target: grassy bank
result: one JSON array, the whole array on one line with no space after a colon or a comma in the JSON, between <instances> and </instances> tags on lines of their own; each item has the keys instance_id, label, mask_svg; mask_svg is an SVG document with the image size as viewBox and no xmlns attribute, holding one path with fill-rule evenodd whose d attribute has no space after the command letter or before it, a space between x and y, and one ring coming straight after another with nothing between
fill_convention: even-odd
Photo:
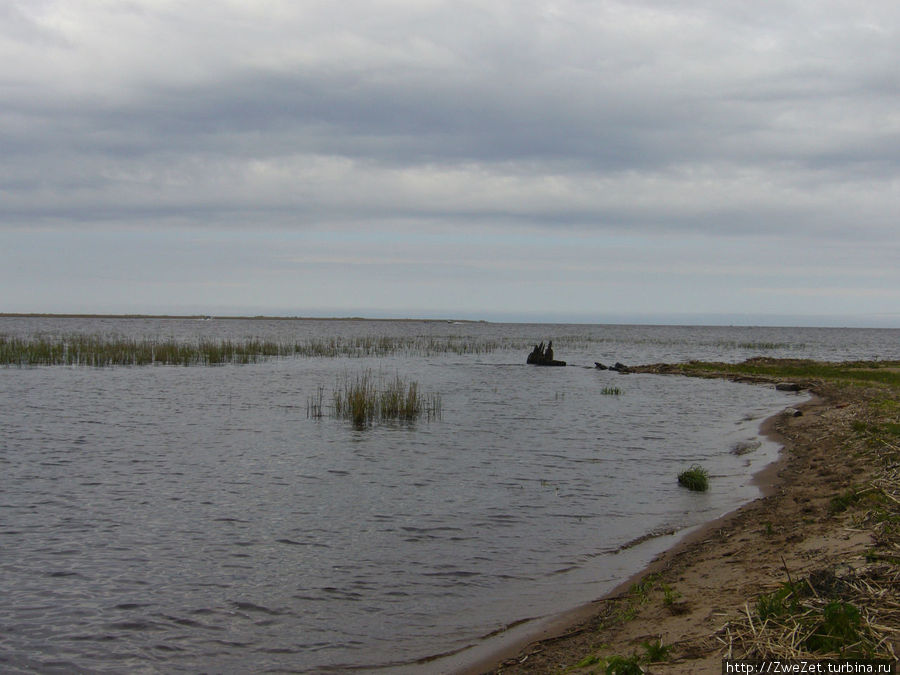
<instances>
[{"instance_id":1,"label":"grassy bank","mask_svg":"<svg viewBox=\"0 0 900 675\"><path fill-rule=\"evenodd\" d=\"M757 379L764 381L781 381L795 379L812 388L822 384L834 384L884 385L889 388L897 389L900 385L900 361L825 362L801 359L778 359L758 357L739 363L715 363L694 361L681 364L658 364L636 368L635 371L708 377L723 377Z\"/></svg>"},{"instance_id":2,"label":"grassy bank","mask_svg":"<svg viewBox=\"0 0 900 675\"><path fill-rule=\"evenodd\" d=\"M786 659L873 658L894 660L900 647L900 362L831 363L757 358L739 364L699 363L645 366L638 371L768 383L793 382L811 390L820 397L803 406L802 416L781 415L773 422L787 449L772 493L722 520L660 558L630 586L598 603L590 619L570 628L567 634L533 644L491 673L721 673L721 658Z\"/></svg>"}]
</instances>

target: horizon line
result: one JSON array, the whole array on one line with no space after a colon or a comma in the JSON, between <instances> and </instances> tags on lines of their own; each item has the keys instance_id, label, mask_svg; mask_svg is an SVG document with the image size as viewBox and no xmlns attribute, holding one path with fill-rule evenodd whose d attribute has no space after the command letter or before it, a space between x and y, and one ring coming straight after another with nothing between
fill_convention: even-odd
<instances>
[{"instance_id":1,"label":"horizon line","mask_svg":"<svg viewBox=\"0 0 900 675\"><path fill-rule=\"evenodd\" d=\"M604 321L576 319L574 315L539 318L535 316L514 315L504 318L463 318L450 315L445 317L405 316L323 315L249 314L225 314L189 313L183 314L159 313L49 312L0 312L0 318L49 318L120 319L223 320L325 321L429 322L434 323L497 323L597 325L699 326L715 327L822 328L861 328L891 330L899 329L900 325L871 325L872 317L859 315L855 316L797 316L801 323L792 323L782 315L687 314L681 315L617 315L613 313L610 319ZM822 324L810 322L816 320L826 321Z\"/></svg>"}]
</instances>

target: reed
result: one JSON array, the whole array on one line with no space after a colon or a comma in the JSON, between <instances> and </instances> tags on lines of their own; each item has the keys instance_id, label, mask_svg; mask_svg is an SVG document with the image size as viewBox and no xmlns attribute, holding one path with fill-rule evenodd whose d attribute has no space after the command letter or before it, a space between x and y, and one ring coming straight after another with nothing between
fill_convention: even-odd
<instances>
[{"instance_id":1,"label":"reed","mask_svg":"<svg viewBox=\"0 0 900 675\"><path fill-rule=\"evenodd\" d=\"M416 419L421 413L424 402L418 391L418 383L413 381L406 384L398 374L380 393L379 402L380 415L387 418L406 420Z\"/></svg>"},{"instance_id":2,"label":"reed","mask_svg":"<svg viewBox=\"0 0 900 675\"><path fill-rule=\"evenodd\" d=\"M354 427L362 429L370 426L379 421L392 420L411 422L424 416L428 419L439 419L442 414L441 397L437 394L425 394L420 391L418 383L414 381L407 381L398 375L388 381L376 378L369 369L351 378L347 376L337 385L332 393L332 413L334 417L350 420ZM321 406L322 387L314 397ZM316 403L308 404L308 410L317 410Z\"/></svg>"},{"instance_id":3,"label":"reed","mask_svg":"<svg viewBox=\"0 0 900 675\"><path fill-rule=\"evenodd\" d=\"M336 388L333 394L333 409L336 417L350 419L356 428L365 428L375 421L378 411L378 399L376 386L370 370L356 376L354 380L346 378L342 388Z\"/></svg>"},{"instance_id":4,"label":"reed","mask_svg":"<svg viewBox=\"0 0 900 675\"><path fill-rule=\"evenodd\" d=\"M325 390L324 386L318 386L315 394L314 394L307 399L307 418L320 418L324 416L324 394Z\"/></svg>"},{"instance_id":5,"label":"reed","mask_svg":"<svg viewBox=\"0 0 900 675\"><path fill-rule=\"evenodd\" d=\"M483 339L475 337L389 336L337 337L282 342L253 338L236 341L203 339L184 341L172 339L133 339L110 336L74 334L61 336L37 336L21 338L0 335L0 366L51 366L56 365L97 367L151 365L209 365L254 363L264 359L287 357L330 358L346 357L353 358L399 356L426 356L449 353L462 355L490 353L499 349L524 348L522 344Z\"/></svg>"},{"instance_id":6,"label":"reed","mask_svg":"<svg viewBox=\"0 0 900 675\"><path fill-rule=\"evenodd\" d=\"M254 338L242 341L200 339L195 342L183 342L172 339L163 340L116 338L93 335L69 335L60 337L39 336L28 339L0 336L0 365L13 366L90 366L95 367L161 365L217 365L229 363L241 364L252 363L266 358L291 354L293 348Z\"/></svg>"}]
</instances>

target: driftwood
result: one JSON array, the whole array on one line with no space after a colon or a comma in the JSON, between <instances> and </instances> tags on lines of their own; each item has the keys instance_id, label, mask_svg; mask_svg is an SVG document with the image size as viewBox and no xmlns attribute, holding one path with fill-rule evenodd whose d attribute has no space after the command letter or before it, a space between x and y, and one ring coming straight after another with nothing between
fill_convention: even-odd
<instances>
[{"instance_id":1,"label":"driftwood","mask_svg":"<svg viewBox=\"0 0 900 675\"><path fill-rule=\"evenodd\" d=\"M543 342L536 346L528 356L526 362L531 365L552 366L566 366L566 362L554 359L552 345L552 341L549 341L545 349Z\"/></svg>"}]
</instances>

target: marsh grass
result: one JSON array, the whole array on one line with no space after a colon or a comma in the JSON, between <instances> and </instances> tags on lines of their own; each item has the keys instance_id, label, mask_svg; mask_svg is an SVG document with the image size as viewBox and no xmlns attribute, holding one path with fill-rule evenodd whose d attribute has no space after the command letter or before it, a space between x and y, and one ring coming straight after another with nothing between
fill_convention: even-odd
<instances>
[{"instance_id":1,"label":"marsh grass","mask_svg":"<svg viewBox=\"0 0 900 675\"><path fill-rule=\"evenodd\" d=\"M527 350L533 347L533 336L493 338L453 335L370 336L337 336L293 341L278 341L256 338L237 340L211 340L181 341L173 339L134 339L105 335L73 334L60 336L39 335L23 338L0 335L0 365L13 366L59 365L100 367L150 365L208 365L253 363L267 358L286 357L328 358L346 357L353 358L399 356L430 356L443 354L478 355L504 350ZM556 337L555 341L561 350L590 350L617 340L605 337L568 335ZM717 342L712 344L727 349L787 349L793 346L786 343L747 343ZM633 344L684 344L684 340L638 339Z\"/></svg>"},{"instance_id":2,"label":"marsh grass","mask_svg":"<svg viewBox=\"0 0 900 675\"><path fill-rule=\"evenodd\" d=\"M325 387L320 385L314 394L307 399L307 418L320 418L324 416L324 401Z\"/></svg>"},{"instance_id":3,"label":"marsh grass","mask_svg":"<svg viewBox=\"0 0 900 675\"><path fill-rule=\"evenodd\" d=\"M363 428L370 425L376 419L377 405L377 391L370 370L352 379L345 378L343 386L336 388L333 392L333 409L335 417L349 419L356 428Z\"/></svg>"},{"instance_id":4,"label":"marsh grass","mask_svg":"<svg viewBox=\"0 0 900 675\"><path fill-rule=\"evenodd\" d=\"M201 339L193 342L182 342L171 339L144 339L112 338L95 335L71 335L54 338L40 337L26 339L0 336L0 365L13 366L86 366L95 367L165 365L191 366L198 365L242 364L257 362L266 358L289 355L292 349L274 342L254 338L241 341Z\"/></svg>"},{"instance_id":5,"label":"marsh grass","mask_svg":"<svg viewBox=\"0 0 900 675\"><path fill-rule=\"evenodd\" d=\"M251 338L240 340L222 340L200 339L193 341L181 341L173 339L136 339L99 335L72 334L60 336L41 335L25 338L0 335L0 366L90 366L95 367L161 365L180 365L185 366L253 363L270 358L297 357L315 358L409 356L429 356L439 354L483 354L506 348L524 348L525 342L513 344L473 337L389 336L337 337L288 342Z\"/></svg>"},{"instance_id":6,"label":"marsh grass","mask_svg":"<svg viewBox=\"0 0 900 675\"><path fill-rule=\"evenodd\" d=\"M605 387L600 391L601 395L620 396L623 392L619 387Z\"/></svg>"},{"instance_id":7,"label":"marsh grass","mask_svg":"<svg viewBox=\"0 0 900 675\"><path fill-rule=\"evenodd\" d=\"M398 374L389 380L377 377L369 369L352 377L346 376L335 388L332 393L332 413L335 418L350 420L355 427L362 429L381 421L392 420L411 422L423 417L429 419L439 419L442 414L442 404L440 395L432 393L426 394L420 391L417 381L407 381ZM313 398L318 401L325 397L321 386ZM315 404L308 405L308 410L317 408Z\"/></svg>"},{"instance_id":8,"label":"marsh grass","mask_svg":"<svg viewBox=\"0 0 900 675\"><path fill-rule=\"evenodd\" d=\"M708 479L709 475L707 470L696 464L678 475L678 482L683 486L694 491L707 491L709 486Z\"/></svg>"}]
</instances>

